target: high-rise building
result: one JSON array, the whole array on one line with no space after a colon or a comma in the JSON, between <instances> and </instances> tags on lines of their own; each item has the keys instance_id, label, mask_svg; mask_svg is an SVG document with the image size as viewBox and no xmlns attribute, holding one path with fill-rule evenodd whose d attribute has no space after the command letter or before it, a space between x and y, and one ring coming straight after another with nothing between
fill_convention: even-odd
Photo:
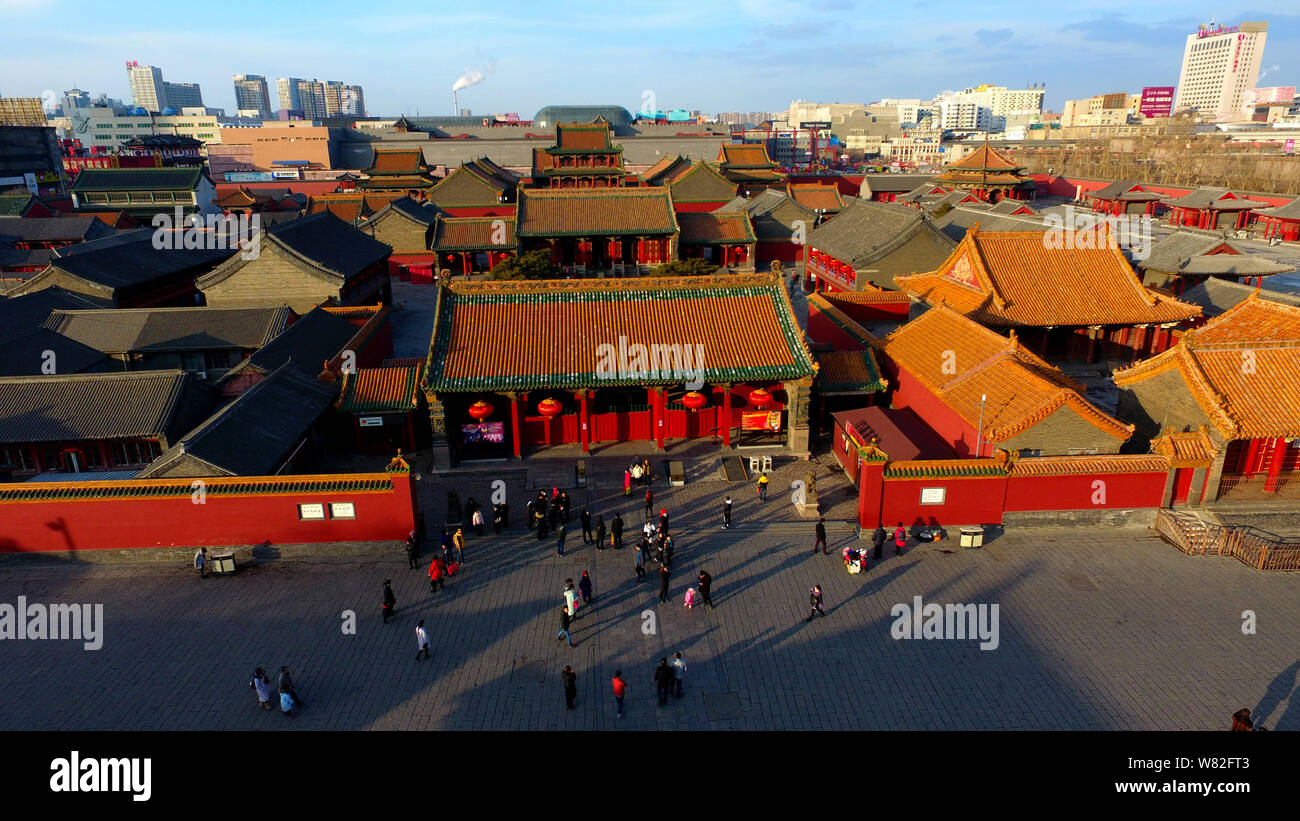
<instances>
[{"instance_id":1,"label":"high-rise building","mask_svg":"<svg viewBox=\"0 0 1300 821\"><path fill-rule=\"evenodd\" d=\"M302 110L299 92L299 84L304 81L299 78L277 78L277 87L280 110L291 110L298 111Z\"/></svg>"},{"instance_id":2,"label":"high-rise building","mask_svg":"<svg viewBox=\"0 0 1300 821\"><path fill-rule=\"evenodd\" d=\"M269 95L269 91L265 76L254 75L234 74L233 80L236 102L236 110L257 110L262 118L269 118L272 110Z\"/></svg>"},{"instance_id":3,"label":"high-rise building","mask_svg":"<svg viewBox=\"0 0 1300 821\"><path fill-rule=\"evenodd\" d=\"M152 113L159 113L168 108L178 111L185 107L203 107L200 86L194 83L172 83L164 81L161 70L154 66L142 66L136 61L126 61L126 68L134 106Z\"/></svg>"},{"instance_id":4,"label":"high-rise building","mask_svg":"<svg viewBox=\"0 0 1300 821\"><path fill-rule=\"evenodd\" d=\"M1175 105L1176 109L1195 107L1204 118L1223 121L1250 118L1242 113L1246 93L1256 87L1268 28L1268 22L1244 22L1237 26L1217 26L1212 22L1198 26L1198 31L1187 36Z\"/></svg>"},{"instance_id":5,"label":"high-rise building","mask_svg":"<svg viewBox=\"0 0 1300 821\"><path fill-rule=\"evenodd\" d=\"M126 67L133 105L150 112L159 112L168 105L166 90L161 71L158 67L139 65L137 61L126 61Z\"/></svg>"},{"instance_id":6,"label":"high-rise building","mask_svg":"<svg viewBox=\"0 0 1300 821\"><path fill-rule=\"evenodd\" d=\"M41 98L0 98L0 125L7 126L31 126L44 127L48 125Z\"/></svg>"},{"instance_id":7,"label":"high-rise building","mask_svg":"<svg viewBox=\"0 0 1300 821\"><path fill-rule=\"evenodd\" d=\"M199 84L193 83L179 83L165 82L167 103L166 107L172 109L178 113L184 108L197 107L204 107Z\"/></svg>"},{"instance_id":8,"label":"high-rise building","mask_svg":"<svg viewBox=\"0 0 1300 821\"><path fill-rule=\"evenodd\" d=\"M325 89L325 84L315 80L299 80L297 84L299 100L299 108L303 113L304 118L310 120L320 119L327 116Z\"/></svg>"},{"instance_id":9,"label":"high-rise building","mask_svg":"<svg viewBox=\"0 0 1300 821\"><path fill-rule=\"evenodd\" d=\"M366 112L362 87L358 85L345 85L343 89L342 98L342 114L362 117L366 116Z\"/></svg>"}]
</instances>

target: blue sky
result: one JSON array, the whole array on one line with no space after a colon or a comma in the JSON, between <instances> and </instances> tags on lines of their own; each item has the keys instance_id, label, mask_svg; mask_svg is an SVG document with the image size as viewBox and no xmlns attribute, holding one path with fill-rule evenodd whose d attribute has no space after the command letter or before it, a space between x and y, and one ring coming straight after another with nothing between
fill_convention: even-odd
<instances>
[{"instance_id":1,"label":"blue sky","mask_svg":"<svg viewBox=\"0 0 1300 821\"><path fill-rule=\"evenodd\" d=\"M620 104L635 112L649 90L660 109L781 110L793 99L865 103L884 97L922 97L983 82L1022 88L1033 82L1047 83L1047 106L1058 111L1065 99L1176 83L1185 36L1213 16L1223 25L1259 19L1270 22L1261 86L1300 82L1300 10L1293 1L1199 6L1185 2L1093 0L1087 3L1003 2L990 9L983 0L872 3L859 0L660 0L628 3L549 0L538 2L274 0L197 3L140 1L117 4L66 0L0 0L0 14L9 35L0 56L0 94L33 97L75 86L129 100L124 65L128 59L159 66L169 82L201 82L206 104L233 110L232 73L339 80L362 85L371 114L451 114L451 85L469 68L483 72L484 81L460 93L460 105L477 113L514 111L527 118L546 104Z\"/></svg>"}]
</instances>

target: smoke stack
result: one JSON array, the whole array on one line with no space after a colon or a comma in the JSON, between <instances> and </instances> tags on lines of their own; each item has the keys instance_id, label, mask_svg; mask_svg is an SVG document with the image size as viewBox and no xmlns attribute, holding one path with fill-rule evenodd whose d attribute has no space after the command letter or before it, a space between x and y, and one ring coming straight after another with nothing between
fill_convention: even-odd
<instances>
[{"instance_id":1,"label":"smoke stack","mask_svg":"<svg viewBox=\"0 0 1300 821\"><path fill-rule=\"evenodd\" d=\"M453 116L459 116L458 97L458 90L453 89Z\"/></svg>"}]
</instances>

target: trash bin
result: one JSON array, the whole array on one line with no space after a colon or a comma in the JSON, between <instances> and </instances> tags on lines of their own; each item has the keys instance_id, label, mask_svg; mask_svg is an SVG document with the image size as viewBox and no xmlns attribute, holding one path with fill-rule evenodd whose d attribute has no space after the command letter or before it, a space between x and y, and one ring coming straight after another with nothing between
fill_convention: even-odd
<instances>
[{"instance_id":1,"label":"trash bin","mask_svg":"<svg viewBox=\"0 0 1300 821\"><path fill-rule=\"evenodd\" d=\"M234 573L236 569L235 555L233 551L222 553L214 553L212 557L212 565L213 573Z\"/></svg>"},{"instance_id":2,"label":"trash bin","mask_svg":"<svg viewBox=\"0 0 1300 821\"><path fill-rule=\"evenodd\" d=\"M977 527L962 527L960 530L960 547L965 548L981 548L983 543L984 531L983 527L975 526Z\"/></svg>"}]
</instances>

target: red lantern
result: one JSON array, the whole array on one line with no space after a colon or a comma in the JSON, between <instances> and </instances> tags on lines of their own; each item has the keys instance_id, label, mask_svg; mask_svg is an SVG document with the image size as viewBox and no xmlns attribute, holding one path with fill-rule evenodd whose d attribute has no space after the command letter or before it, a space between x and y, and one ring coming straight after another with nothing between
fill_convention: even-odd
<instances>
[{"instance_id":1,"label":"red lantern","mask_svg":"<svg viewBox=\"0 0 1300 821\"><path fill-rule=\"evenodd\" d=\"M552 398L547 398L538 403L538 412L543 416L549 418L559 414L563 408L560 402Z\"/></svg>"},{"instance_id":2,"label":"red lantern","mask_svg":"<svg viewBox=\"0 0 1300 821\"><path fill-rule=\"evenodd\" d=\"M482 420L491 416L494 411L494 406L484 400L479 400L469 406L468 411L469 415L477 420Z\"/></svg>"},{"instance_id":3,"label":"red lantern","mask_svg":"<svg viewBox=\"0 0 1300 821\"><path fill-rule=\"evenodd\" d=\"M707 398L701 393L697 391L689 391L682 397L681 404L687 408L692 410L696 410L704 407L707 403Z\"/></svg>"},{"instance_id":4,"label":"red lantern","mask_svg":"<svg viewBox=\"0 0 1300 821\"><path fill-rule=\"evenodd\" d=\"M772 394L768 390L761 388L757 388L750 393L749 400L755 407L762 407L768 404L772 398Z\"/></svg>"}]
</instances>

